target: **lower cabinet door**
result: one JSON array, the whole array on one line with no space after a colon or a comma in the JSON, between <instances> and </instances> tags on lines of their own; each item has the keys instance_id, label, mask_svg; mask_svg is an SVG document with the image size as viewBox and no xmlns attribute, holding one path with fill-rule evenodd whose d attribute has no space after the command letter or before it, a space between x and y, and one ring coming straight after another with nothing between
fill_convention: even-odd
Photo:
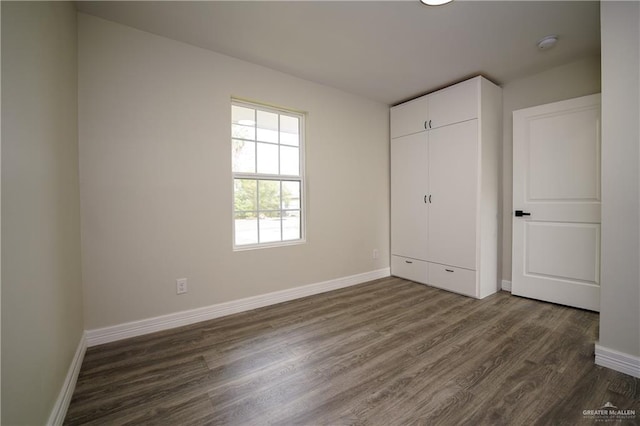
<instances>
[{"instance_id":1,"label":"lower cabinet door","mask_svg":"<svg viewBox=\"0 0 640 426\"><path fill-rule=\"evenodd\" d=\"M399 256L391 255L391 275L396 276L420 283L427 284L428 282L428 262L413 259Z\"/></svg>"},{"instance_id":2,"label":"lower cabinet door","mask_svg":"<svg viewBox=\"0 0 640 426\"><path fill-rule=\"evenodd\" d=\"M478 296L476 289L476 271L439 264L428 263L428 271L429 285L461 294L477 298Z\"/></svg>"}]
</instances>

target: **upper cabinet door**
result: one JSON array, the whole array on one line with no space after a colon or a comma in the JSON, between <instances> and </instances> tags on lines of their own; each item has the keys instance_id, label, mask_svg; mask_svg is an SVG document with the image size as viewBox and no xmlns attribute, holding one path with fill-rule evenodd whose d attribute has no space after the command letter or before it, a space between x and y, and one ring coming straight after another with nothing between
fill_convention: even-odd
<instances>
[{"instance_id":1,"label":"upper cabinet door","mask_svg":"<svg viewBox=\"0 0 640 426\"><path fill-rule=\"evenodd\" d=\"M390 128L391 138L395 138L424 131L426 130L427 114L427 98L423 96L408 102L392 107L390 111Z\"/></svg>"},{"instance_id":2,"label":"upper cabinet door","mask_svg":"<svg viewBox=\"0 0 640 426\"><path fill-rule=\"evenodd\" d=\"M428 121L427 126L431 129L469 120L478 118L480 77L471 79L433 93L427 96L428 100Z\"/></svg>"}]
</instances>

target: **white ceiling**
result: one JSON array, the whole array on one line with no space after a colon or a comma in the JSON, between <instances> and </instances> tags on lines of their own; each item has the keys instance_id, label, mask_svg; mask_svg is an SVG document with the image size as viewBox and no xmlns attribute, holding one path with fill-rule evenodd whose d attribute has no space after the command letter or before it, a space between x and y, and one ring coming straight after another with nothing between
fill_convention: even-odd
<instances>
[{"instance_id":1,"label":"white ceiling","mask_svg":"<svg viewBox=\"0 0 640 426\"><path fill-rule=\"evenodd\" d=\"M415 1L196 1L81 1L76 4L79 11L285 72L292 75L331 86L389 104L394 104L480 73L500 84L584 57L600 54L599 1L455 1L447 6L427 7ZM557 46L547 51L538 51L536 41L550 33L560 36Z\"/></svg>"}]
</instances>

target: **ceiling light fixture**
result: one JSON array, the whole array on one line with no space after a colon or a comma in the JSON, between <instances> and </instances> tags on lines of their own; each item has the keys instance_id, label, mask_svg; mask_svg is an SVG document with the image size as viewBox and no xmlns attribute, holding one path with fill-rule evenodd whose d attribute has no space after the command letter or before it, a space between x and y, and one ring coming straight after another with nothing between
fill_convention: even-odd
<instances>
[{"instance_id":1,"label":"ceiling light fixture","mask_svg":"<svg viewBox=\"0 0 640 426\"><path fill-rule=\"evenodd\" d=\"M454 0L420 0L421 3L425 5L432 6L438 6L443 5L449 3Z\"/></svg>"},{"instance_id":2,"label":"ceiling light fixture","mask_svg":"<svg viewBox=\"0 0 640 426\"><path fill-rule=\"evenodd\" d=\"M548 35L541 39L537 42L537 45L540 50L547 50L551 48L555 45L558 40L558 36L556 35Z\"/></svg>"}]
</instances>

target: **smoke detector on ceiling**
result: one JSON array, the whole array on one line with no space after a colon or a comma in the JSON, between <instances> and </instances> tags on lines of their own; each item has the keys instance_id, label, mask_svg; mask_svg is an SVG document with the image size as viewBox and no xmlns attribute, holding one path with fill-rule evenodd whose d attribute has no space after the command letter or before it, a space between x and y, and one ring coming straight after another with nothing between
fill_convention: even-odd
<instances>
[{"instance_id":1,"label":"smoke detector on ceiling","mask_svg":"<svg viewBox=\"0 0 640 426\"><path fill-rule=\"evenodd\" d=\"M537 42L537 45L540 50L547 50L551 48L556 44L558 40L558 36L556 35L548 35Z\"/></svg>"}]
</instances>

